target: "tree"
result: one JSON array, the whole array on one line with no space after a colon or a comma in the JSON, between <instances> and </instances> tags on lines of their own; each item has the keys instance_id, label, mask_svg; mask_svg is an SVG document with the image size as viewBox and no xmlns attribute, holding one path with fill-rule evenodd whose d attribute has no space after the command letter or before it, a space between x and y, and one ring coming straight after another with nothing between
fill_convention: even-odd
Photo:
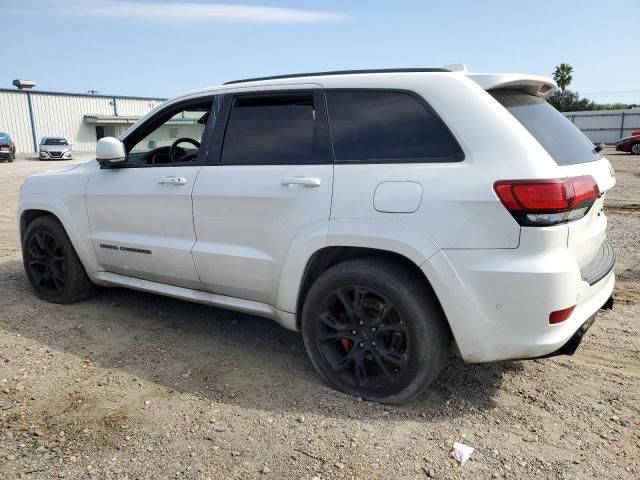
<instances>
[{"instance_id":1,"label":"tree","mask_svg":"<svg viewBox=\"0 0 640 480\"><path fill-rule=\"evenodd\" d=\"M598 109L598 105L587 98L580 98L578 93L567 89L563 92L559 90L555 92L547 98L547 101L558 110L561 112L576 111L589 111Z\"/></svg>"},{"instance_id":2,"label":"tree","mask_svg":"<svg viewBox=\"0 0 640 480\"><path fill-rule=\"evenodd\" d=\"M636 104L615 103L605 104L599 104L586 98L580 98L578 93L567 88L571 84L573 69L569 64L562 63L555 68L553 75L554 79L560 88L547 98L547 101L554 107L561 112L583 111L604 110L614 110L631 108L637 106Z\"/></svg>"},{"instance_id":3,"label":"tree","mask_svg":"<svg viewBox=\"0 0 640 480\"><path fill-rule=\"evenodd\" d=\"M572 76L573 68L568 63L562 63L556 67L554 72L553 77L560 89L560 104L562 110L564 107L565 91L572 81Z\"/></svg>"}]
</instances>

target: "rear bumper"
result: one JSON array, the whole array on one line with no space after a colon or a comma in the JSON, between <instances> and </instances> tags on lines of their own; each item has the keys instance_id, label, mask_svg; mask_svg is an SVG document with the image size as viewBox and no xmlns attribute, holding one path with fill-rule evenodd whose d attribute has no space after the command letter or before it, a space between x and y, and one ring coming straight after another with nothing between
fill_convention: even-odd
<instances>
[{"instance_id":1,"label":"rear bumper","mask_svg":"<svg viewBox=\"0 0 640 480\"><path fill-rule=\"evenodd\" d=\"M590 285L585 279L576 262L566 249L566 242L556 245L550 244L541 249L538 241L529 246L523 242L520 248L511 250L458 250L440 251L423 264L422 269L430 280L446 314L461 357L468 362L478 362L543 357L560 351L612 296L615 280L612 268L596 282ZM569 318L560 324L549 325L549 313L575 306Z\"/></svg>"}]
</instances>

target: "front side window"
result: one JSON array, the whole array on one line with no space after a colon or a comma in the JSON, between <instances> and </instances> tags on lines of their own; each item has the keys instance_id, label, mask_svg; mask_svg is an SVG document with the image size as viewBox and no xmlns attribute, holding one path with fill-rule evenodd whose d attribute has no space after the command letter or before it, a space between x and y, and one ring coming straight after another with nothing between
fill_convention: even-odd
<instances>
[{"instance_id":1,"label":"front side window","mask_svg":"<svg viewBox=\"0 0 640 480\"><path fill-rule=\"evenodd\" d=\"M192 101L182 107L174 107L160 113L146 124L133 131L124 141L128 153L127 166L170 164L189 164L195 162L198 158L203 136L206 128L213 125L220 106L222 95L219 102L211 98ZM216 105L216 109L212 111L212 104Z\"/></svg>"},{"instance_id":2,"label":"front side window","mask_svg":"<svg viewBox=\"0 0 640 480\"><path fill-rule=\"evenodd\" d=\"M327 90L326 94L330 127L336 161L352 163L383 162L442 162L463 160L464 156L458 144L442 120L421 100L414 95L407 92L362 89L364 90Z\"/></svg>"},{"instance_id":3,"label":"front side window","mask_svg":"<svg viewBox=\"0 0 640 480\"><path fill-rule=\"evenodd\" d=\"M257 95L239 95L234 98L229 115L222 148L221 163L229 165L276 165L322 163L328 159L319 152L318 117L314 104L314 93L296 93Z\"/></svg>"}]
</instances>

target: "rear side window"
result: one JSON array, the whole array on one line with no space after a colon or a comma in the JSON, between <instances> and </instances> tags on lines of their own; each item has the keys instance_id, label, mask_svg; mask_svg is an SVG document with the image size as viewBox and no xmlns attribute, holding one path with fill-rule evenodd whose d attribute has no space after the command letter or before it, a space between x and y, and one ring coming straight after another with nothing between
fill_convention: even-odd
<instances>
[{"instance_id":1,"label":"rear side window","mask_svg":"<svg viewBox=\"0 0 640 480\"><path fill-rule=\"evenodd\" d=\"M327 155L320 155L316 122L316 111L314 107L314 97L312 93L296 94L248 95L236 96L233 101L222 146L221 163L229 165L274 165L324 163L329 160Z\"/></svg>"},{"instance_id":2,"label":"rear side window","mask_svg":"<svg viewBox=\"0 0 640 480\"><path fill-rule=\"evenodd\" d=\"M559 166L585 163L599 160L603 157L595 150L594 145L578 128L544 99L521 91L513 90L494 90L489 92L500 103L519 121L545 149Z\"/></svg>"},{"instance_id":3,"label":"rear side window","mask_svg":"<svg viewBox=\"0 0 640 480\"><path fill-rule=\"evenodd\" d=\"M368 90L327 90L326 95L331 133L336 161L352 163L425 162L451 162L464 160L464 154L450 131L438 116L419 97L407 92Z\"/></svg>"}]
</instances>

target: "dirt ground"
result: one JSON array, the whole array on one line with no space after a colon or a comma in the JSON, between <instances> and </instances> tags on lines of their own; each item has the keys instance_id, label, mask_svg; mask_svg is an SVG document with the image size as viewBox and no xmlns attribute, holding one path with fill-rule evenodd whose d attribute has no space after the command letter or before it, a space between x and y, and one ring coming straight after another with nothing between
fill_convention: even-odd
<instances>
[{"instance_id":1,"label":"dirt ground","mask_svg":"<svg viewBox=\"0 0 640 480\"><path fill-rule=\"evenodd\" d=\"M618 254L615 310L600 315L575 356L468 366L453 358L433 386L417 400L400 407L388 407L360 401L325 387L311 368L299 337L267 320L123 289L109 289L92 299L68 306L47 304L34 298L22 270L15 220L19 187L26 175L55 165L23 158L12 164L0 165L0 479L42 479L293 478L297 479L406 478L476 479L490 478L535 479L640 479L640 158L607 152L618 175L618 185L606 198L610 237ZM461 467L449 455L455 441L475 447L471 460Z\"/></svg>"}]
</instances>

